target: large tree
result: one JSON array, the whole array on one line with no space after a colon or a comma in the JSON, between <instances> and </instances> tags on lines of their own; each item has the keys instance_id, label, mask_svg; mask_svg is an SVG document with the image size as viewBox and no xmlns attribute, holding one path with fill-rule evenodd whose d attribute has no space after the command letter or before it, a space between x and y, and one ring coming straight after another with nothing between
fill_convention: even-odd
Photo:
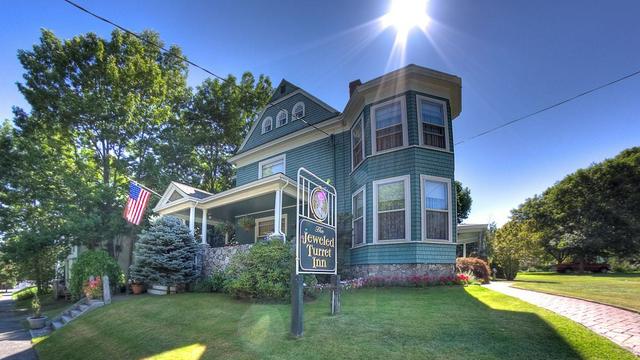
<instances>
[{"instance_id":1,"label":"large tree","mask_svg":"<svg viewBox=\"0 0 640 360\"><path fill-rule=\"evenodd\" d=\"M472 201L470 189L468 187L464 187L461 182L455 180L456 195L457 223L460 224L468 218L471 209Z\"/></svg>"},{"instance_id":2,"label":"large tree","mask_svg":"<svg viewBox=\"0 0 640 360\"><path fill-rule=\"evenodd\" d=\"M29 51L19 51L18 57L25 70L24 81L17 85L31 107L31 113L16 124L20 129L33 134L56 135L63 142L58 149L65 167L71 161L76 172L66 185L82 196L74 205L78 212L65 214L76 225L72 234L75 240L91 247L97 247L110 242L124 231L125 223L120 219L128 175L144 179L147 171L158 163L153 148L160 131L171 120L180 116L180 110L189 97L186 82L187 69L178 47L171 47L167 55L150 43L163 44L156 33L144 32L140 35L146 42L116 29L108 40L91 33L60 41L51 31L43 30L40 42ZM72 152L63 154L61 148L71 146Z\"/></svg>"}]
</instances>

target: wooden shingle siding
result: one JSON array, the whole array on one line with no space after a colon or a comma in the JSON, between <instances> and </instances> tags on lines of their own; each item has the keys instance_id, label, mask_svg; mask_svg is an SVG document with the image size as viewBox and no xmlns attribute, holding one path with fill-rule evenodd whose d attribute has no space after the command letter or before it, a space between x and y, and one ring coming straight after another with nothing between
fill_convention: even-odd
<instances>
[{"instance_id":1,"label":"wooden shingle siding","mask_svg":"<svg viewBox=\"0 0 640 360\"><path fill-rule=\"evenodd\" d=\"M240 152L240 153L259 146L293 132L300 130L309 126L300 120L294 120L291 113L295 104L300 101L304 102L305 106L305 113L304 120L310 124L315 124L334 117L338 114L329 111L314 101L303 94L298 93L283 100L266 109L259 120L255 129ZM277 128L275 123L277 114L282 109L287 110L289 119L287 124ZM272 130L262 135L262 120L270 116L274 122Z\"/></svg>"},{"instance_id":2,"label":"wooden shingle siding","mask_svg":"<svg viewBox=\"0 0 640 360\"><path fill-rule=\"evenodd\" d=\"M350 265L369 264L396 264L419 263L450 264L455 262L455 244L441 244L419 243L405 243L363 246L358 248L351 249Z\"/></svg>"}]
</instances>

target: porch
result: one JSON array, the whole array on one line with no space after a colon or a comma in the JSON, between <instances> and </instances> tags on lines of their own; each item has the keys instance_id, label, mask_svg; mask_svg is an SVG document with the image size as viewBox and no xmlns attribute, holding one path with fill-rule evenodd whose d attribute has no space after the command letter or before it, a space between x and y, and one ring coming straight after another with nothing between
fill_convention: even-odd
<instances>
[{"instance_id":1,"label":"porch","mask_svg":"<svg viewBox=\"0 0 640 360\"><path fill-rule=\"evenodd\" d=\"M218 247L232 245L251 244L269 234L279 234L291 240L295 235L296 182L285 175L279 173L216 194L212 194L183 184L172 182L153 211L162 216L170 215L181 218L201 244L207 244L212 247Z\"/></svg>"},{"instance_id":2,"label":"porch","mask_svg":"<svg viewBox=\"0 0 640 360\"><path fill-rule=\"evenodd\" d=\"M477 257L486 258L486 252L485 234L489 225L486 224L462 224L457 226L457 234L456 257Z\"/></svg>"}]
</instances>

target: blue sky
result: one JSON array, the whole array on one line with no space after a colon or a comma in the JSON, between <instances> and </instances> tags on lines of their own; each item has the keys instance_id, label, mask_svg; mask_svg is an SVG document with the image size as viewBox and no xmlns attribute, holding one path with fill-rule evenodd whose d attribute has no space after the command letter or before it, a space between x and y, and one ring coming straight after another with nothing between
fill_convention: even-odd
<instances>
[{"instance_id":1,"label":"blue sky","mask_svg":"<svg viewBox=\"0 0 640 360\"><path fill-rule=\"evenodd\" d=\"M389 6L388 1L225 1L221 2L139 1L100 1L76 0L83 6L134 30L152 29L158 31L166 43L179 45L190 59L220 74L240 74L245 70L269 75L276 84L283 76L340 110L348 100L348 82L358 78L365 81L409 63L413 63L458 75L463 79L463 111L454 122L454 137L458 142L492 127L626 74L640 69L640 29L637 17L640 12L640 1L519 1L431 0L427 6L431 21L427 37L417 29L410 33L403 59L391 54L395 37L394 29L382 30L372 22L385 14ZM456 178L471 188L474 202L469 222L507 221L510 210L528 197L540 192L576 169L615 155L622 150L640 143L640 80L638 76L529 119L458 146L456 150ZM29 48L38 40L40 28L48 28L64 39L88 31L108 36L112 28L61 1L5 1L0 2L0 96L0 118L10 118L12 105L26 106L14 83L21 79L22 70L16 58L16 50ZM191 68L189 83L195 86L207 76L201 70Z\"/></svg>"}]
</instances>

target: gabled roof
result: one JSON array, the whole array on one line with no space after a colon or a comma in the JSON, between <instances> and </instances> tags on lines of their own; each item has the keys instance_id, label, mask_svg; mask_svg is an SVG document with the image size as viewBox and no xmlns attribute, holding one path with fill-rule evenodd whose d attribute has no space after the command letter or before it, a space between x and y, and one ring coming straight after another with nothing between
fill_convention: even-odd
<instances>
[{"instance_id":1,"label":"gabled roof","mask_svg":"<svg viewBox=\"0 0 640 360\"><path fill-rule=\"evenodd\" d=\"M308 124L315 124L338 116L340 112L313 95L289 81L283 79L275 89L268 103L256 118L251 128L242 143L237 152L239 154L252 148L256 147L272 140L267 138L258 140L252 137L261 124L263 119L269 116L275 119L275 109L279 109L282 105L291 102L296 102L306 98L305 104L306 110L305 118L300 122L298 126L291 126L294 121L290 118L286 130L278 131L287 133L277 135L280 137L290 132L296 131L308 126ZM284 107L290 114L293 103ZM312 107L317 108L317 111L313 111ZM275 130L274 132L269 135L275 135Z\"/></svg>"},{"instance_id":2,"label":"gabled roof","mask_svg":"<svg viewBox=\"0 0 640 360\"><path fill-rule=\"evenodd\" d=\"M163 194L161 198L153 210L154 212L171 204L172 205L184 203L188 203L192 201L197 201L212 196L213 194L187 185L172 181Z\"/></svg>"}]
</instances>

